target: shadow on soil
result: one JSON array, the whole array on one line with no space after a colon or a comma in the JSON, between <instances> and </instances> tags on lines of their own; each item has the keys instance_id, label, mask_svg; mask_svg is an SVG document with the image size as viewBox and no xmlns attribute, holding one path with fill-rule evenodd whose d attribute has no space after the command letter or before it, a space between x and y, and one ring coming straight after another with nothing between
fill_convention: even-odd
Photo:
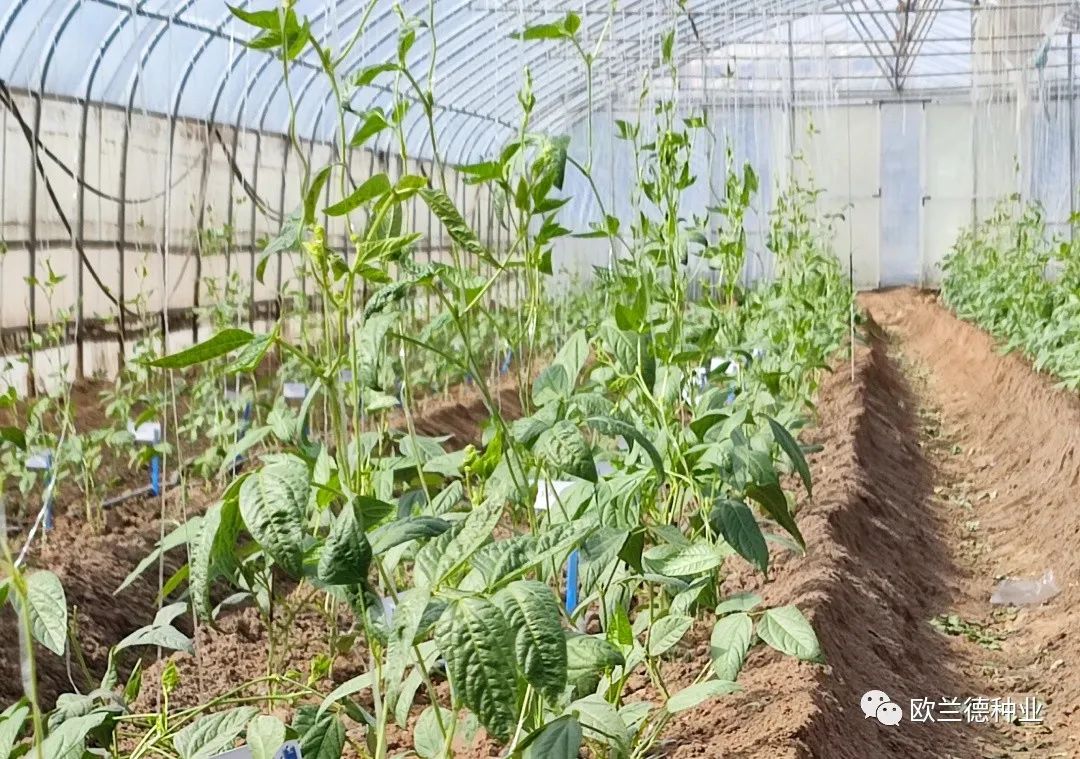
<instances>
[{"instance_id":1,"label":"shadow on soil","mask_svg":"<svg viewBox=\"0 0 1080 759\"><path fill-rule=\"evenodd\" d=\"M870 359L862 378L864 403L855 427L853 446L857 465L846 506L830 513L828 530L838 545L834 577L821 580L832 585L817 589L828 599L817 615L817 628L831 671L823 677L814 699L820 712L809 722L802 737L811 756L841 759L865 759L869 757L982 756L971 741L974 737L971 726L910 722L910 699L962 698L978 690L952 662L947 640L929 625L929 620L950 604L954 579L959 572L942 537L946 533L933 505L934 472L919 444L918 402L889 354L886 335L873 322L869 323ZM904 722L891 728L863 715L859 707L861 697L868 690L882 690L904 709Z\"/></svg>"}]
</instances>

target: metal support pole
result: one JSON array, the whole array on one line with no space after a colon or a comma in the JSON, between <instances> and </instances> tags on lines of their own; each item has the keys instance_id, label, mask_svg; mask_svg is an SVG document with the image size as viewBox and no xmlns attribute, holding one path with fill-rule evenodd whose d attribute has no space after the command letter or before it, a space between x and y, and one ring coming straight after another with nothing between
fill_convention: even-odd
<instances>
[{"instance_id":1,"label":"metal support pole","mask_svg":"<svg viewBox=\"0 0 1080 759\"><path fill-rule=\"evenodd\" d=\"M486 192L486 228L484 244L492 253L496 260L500 260L501 256L497 246L493 245L494 234L493 217L493 198L490 184L483 185ZM500 281L493 291L493 295L491 299L494 309L498 309L503 306L499 293Z\"/></svg>"},{"instance_id":2,"label":"metal support pole","mask_svg":"<svg viewBox=\"0 0 1080 759\"><path fill-rule=\"evenodd\" d=\"M195 251L195 269L192 306L191 333L192 344L199 343L199 326L200 286L202 279L204 237L201 232L204 227L207 205L206 196L209 174L213 158L214 144L212 137L212 124L208 122L205 126L205 146L202 154L201 171L199 189L199 209L196 220Z\"/></svg>"},{"instance_id":3,"label":"metal support pole","mask_svg":"<svg viewBox=\"0 0 1080 759\"><path fill-rule=\"evenodd\" d=\"M7 218L6 214L7 206L7 175L11 165L8 159L7 141L8 123L9 112L5 109L0 118L0 220ZM0 289L0 326L3 326L4 300L3 289ZM0 278L3 278L3 257L0 257ZM0 251L6 251L6 245L0 237Z\"/></svg>"},{"instance_id":4,"label":"metal support pole","mask_svg":"<svg viewBox=\"0 0 1080 759\"><path fill-rule=\"evenodd\" d=\"M236 228L235 215L235 185L237 180L231 166L228 170L228 189L225 226L223 230L224 234L226 280L224 284L226 291L230 285L233 269L233 235ZM231 157L225 156L227 161L236 162L238 157L239 139L240 130L239 126L234 126L232 131L231 152ZM196 230L196 234L203 234L204 230Z\"/></svg>"},{"instance_id":5,"label":"metal support pole","mask_svg":"<svg viewBox=\"0 0 1080 759\"><path fill-rule=\"evenodd\" d=\"M972 224L973 234L978 235L979 206L978 199L979 185L978 170L979 152L978 148L979 134L979 120L976 112L978 100L974 82L971 101L972 137ZM971 12L971 55L975 56L975 39L976 11L974 7Z\"/></svg>"},{"instance_id":6,"label":"metal support pole","mask_svg":"<svg viewBox=\"0 0 1080 759\"><path fill-rule=\"evenodd\" d=\"M979 188L979 152L978 148L979 130L979 120L976 113L976 106L973 102L972 107L972 179L972 224L977 234L977 227L979 219L979 202L978 198Z\"/></svg>"},{"instance_id":7,"label":"metal support pole","mask_svg":"<svg viewBox=\"0 0 1080 759\"><path fill-rule=\"evenodd\" d=\"M84 107L81 114L77 163L76 196L76 222L74 234L74 255L76 270L76 305L75 346L76 378L80 380L85 378L83 329L84 311L84 266L82 258L77 251L84 250L85 234L85 177L88 112Z\"/></svg>"},{"instance_id":8,"label":"metal support pole","mask_svg":"<svg viewBox=\"0 0 1080 759\"><path fill-rule=\"evenodd\" d=\"M788 106L789 120L789 178L794 177L795 172L796 118L795 104L796 100L795 91L794 48L792 22L789 21L788 26L789 83L789 102Z\"/></svg>"},{"instance_id":9,"label":"metal support pole","mask_svg":"<svg viewBox=\"0 0 1080 759\"><path fill-rule=\"evenodd\" d=\"M282 140L283 146L283 154L279 200L279 206L283 223L285 219L285 200L288 170L288 160L291 150L291 142L287 138ZM283 252L279 249L276 255L277 260L276 289L276 318L280 318L283 310L282 288L283 284Z\"/></svg>"},{"instance_id":10,"label":"metal support pole","mask_svg":"<svg viewBox=\"0 0 1080 759\"><path fill-rule=\"evenodd\" d=\"M1068 100L1069 106L1069 187L1070 209L1070 241L1075 239L1076 224L1075 223L1077 194L1076 171L1076 117L1074 97L1074 68L1073 45L1073 33L1069 32L1067 39L1069 96Z\"/></svg>"},{"instance_id":11,"label":"metal support pole","mask_svg":"<svg viewBox=\"0 0 1080 759\"><path fill-rule=\"evenodd\" d=\"M435 248L433 242L433 214L426 204L422 206L426 222L426 233L427 263L430 265L435 258ZM437 302L434 302L430 295L425 295L425 316L428 322L431 322L433 309L437 307ZM431 186L435 187L435 164L433 160L429 165L429 179Z\"/></svg>"},{"instance_id":12,"label":"metal support pole","mask_svg":"<svg viewBox=\"0 0 1080 759\"><path fill-rule=\"evenodd\" d=\"M468 219L467 202L467 188L460 173L454 171L455 182L460 190L460 211L463 219ZM472 254L468 254L478 274L480 269L480 259ZM467 261L466 266L470 265Z\"/></svg>"},{"instance_id":13,"label":"metal support pole","mask_svg":"<svg viewBox=\"0 0 1080 759\"><path fill-rule=\"evenodd\" d=\"M249 261L248 284L248 300L249 328L254 332L255 304L256 261L258 256L254 251L256 235L258 205L252 197L250 212L249 225L249 236L250 246L248 250ZM255 131L255 144L251 183L251 192L254 197L258 197L258 189L259 169L261 150L261 132Z\"/></svg>"},{"instance_id":14,"label":"metal support pole","mask_svg":"<svg viewBox=\"0 0 1080 759\"><path fill-rule=\"evenodd\" d=\"M170 328L169 309L170 285L170 269L172 208L173 164L175 157L177 118L174 108L168 119L169 126L164 183L162 225L160 243L162 268L161 275L162 298L160 316L161 345L164 352L168 352ZM195 287L200 286L197 281Z\"/></svg>"},{"instance_id":15,"label":"metal support pole","mask_svg":"<svg viewBox=\"0 0 1080 759\"><path fill-rule=\"evenodd\" d=\"M127 172L127 168L131 126L131 114L129 109L125 114L121 141L119 187L119 201L117 219L117 239L116 244L118 267L118 288L117 299L119 304L118 311L119 326L118 345L119 352L118 363L118 371L122 370L126 363L126 317L125 313L126 293L125 287L126 271L125 253L126 243Z\"/></svg>"},{"instance_id":16,"label":"metal support pole","mask_svg":"<svg viewBox=\"0 0 1080 759\"><path fill-rule=\"evenodd\" d=\"M28 367L27 394L32 397L36 392L36 375L33 344L33 338L36 333L37 248L38 242L37 217L37 189L39 178L37 167L39 158L38 149L40 134L41 110L41 96L33 93L34 110L33 119L33 142L31 150L29 201L28 255L29 261L29 306L28 325L31 338L28 350Z\"/></svg>"}]
</instances>

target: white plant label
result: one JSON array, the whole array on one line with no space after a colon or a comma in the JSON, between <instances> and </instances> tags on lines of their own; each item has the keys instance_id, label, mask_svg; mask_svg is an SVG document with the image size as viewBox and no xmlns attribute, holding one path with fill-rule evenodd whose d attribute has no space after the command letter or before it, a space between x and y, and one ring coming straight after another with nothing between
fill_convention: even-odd
<instances>
[{"instance_id":1,"label":"white plant label","mask_svg":"<svg viewBox=\"0 0 1080 759\"><path fill-rule=\"evenodd\" d=\"M46 471L52 468L53 455L51 450L37 450L27 456L25 465L28 470L33 470Z\"/></svg>"},{"instance_id":2,"label":"white plant label","mask_svg":"<svg viewBox=\"0 0 1080 759\"><path fill-rule=\"evenodd\" d=\"M273 759L303 759L300 747L298 741L287 741L275 754ZM252 759L253 755L251 749L245 746L217 755L212 759Z\"/></svg>"},{"instance_id":3,"label":"white plant label","mask_svg":"<svg viewBox=\"0 0 1080 759\"><path fill-rule=\"evenodd\" d=\"M562 493L574 485L575 481L559 480L554 480L549 482L545 480L540 483L534 507L535 511L548 511L553 505L557 504Z\"/></svg>"},{"instance_id":4,"label":"white plant label","mask_svg":"<svg viewBox=\"0 0 1080 759\"><path fill-rule=\"evenodd\" d=\"M162 438L162 425L158 422L145 422L137 426L129 425L129 430L133 435L136 443L147 445L155 445L161 442Z\"/></svg>"},{"instance_id":5,"label":"white plant label","mask_svg":"<svg viewBox=\"0 0 1080 759\"><path fill-rule=\"evenodd\" d=\"M298 382L286 382L283 386L283 395L286 400L296 400L301 401L305 399L307 394L307 388L306 384Z\"/></svg>"}]
</instances>

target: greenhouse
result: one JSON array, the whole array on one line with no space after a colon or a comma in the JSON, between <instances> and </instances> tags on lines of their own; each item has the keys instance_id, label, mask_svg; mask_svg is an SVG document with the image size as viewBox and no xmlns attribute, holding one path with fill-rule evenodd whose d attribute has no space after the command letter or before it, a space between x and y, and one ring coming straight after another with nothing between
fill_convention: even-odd
<instances>
[{"instance_id":1,"label":"greenhouse","mask_svg":"<svg viewBox=\"0 0 1080 759\"><path fill-rule=\"evenodd\" d=\"M204 0L1 0L0 42L0 759L440 759L1080 757L1080 638L1073 634L1080 607L1080 236L1077 76L1078 0Z\"/></svg>"}]
</instances>

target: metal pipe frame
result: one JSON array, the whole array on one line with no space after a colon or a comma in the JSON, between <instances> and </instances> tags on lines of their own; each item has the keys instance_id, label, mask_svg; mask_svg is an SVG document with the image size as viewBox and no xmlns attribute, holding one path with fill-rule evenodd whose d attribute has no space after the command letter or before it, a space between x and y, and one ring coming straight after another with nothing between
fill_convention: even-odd
<instances>
[{"instance_id":1,"label":"metal pipe frame","mask_svg":"<svg viewBox=\"0 0 1080 759\"><path fill-rule=\"evenodd\" d=\"M436 105L438 133L449 161L478 158L481 150L514 131L509 119L517 105L502 77L488 74L493 61L512 61L537 69L535 87L542 104L535 121L540 129L574 122L583 106L580 83L572 75L580 63L572 56L561 62L552 58L552 45L502 41L497 33L504 17L527 22L562 14L577 3L546 3L523 9L512 4L460 0L439 7L435 31L450 26L455 32L444 40L439 55L447 61L434 85L441 97ZM672 20L685 38L694 41L690 55L749 37L786 19L792 22L812 16L846 18L854 25L877 29L879 45L897 11L885 8L853 8L851 0L823 3L818 0L795 0L762 13L752 0L730 0L709 13L657 11L642 0L616 10L607 46L640 46L640 39L651 34L660 19ZM97 50L85 97L89 100L97 70L121 29L137 18L158 24L138 56L137 68L145 66L164 29L183 28L203 35L185 62L185 73L194 69L215 43L234 40L237 22L227 13L216 23L190 18L191 0L185 0L171 11L149 10L145 0L130 5L124 0L50 0L47 9L63 8L48 45L53 52L80 9L91 3L118 11L118 19ZM925 50L931 15L944 9L944 0L932 0L912 24L904 43L891 52L903 62L892 67L889 78L898 90L915 59L954 53ZM383 50L396 36L398 25L391 9L373 14L369 29L375 38L371 44L358 45L343 68L363 60L370 50ZM336 31L363 14L364 2L350 2L339 16L340 6L324 6L310 17L314 25L325 24L324 42L332 42ZM238 128L247 128L245 112L256 88L264 82L271 59L268 55L250 75L236 111L223 119ZM211 89L213 104L209 121L216 121L218 106L235 70L246 58L249 49L242 46ZM407 125L410 153L423 157L431 137L421 127L423 116L414 111ZM291 64L310 73L296 96L303 104L318 77L318 64L309 53ZM599 103L621 90L627 76L600 77L594 102ZM328 88L308 107L315 112L307 138L317 138L330 95ZM581 35L594 38L607 21L607 12L585 13ZM16 20L31 5L30 0L18 0L2 20L1 43ZM1068 9L1068 2L1010 4L1009 11L1025 7ZM419 47L409 61L418 71L428 63L429 49ZM427 1L406 2L407 15L426 15ZM265 114L280 91L280 82L271 86L261 109ZM374 84L372 102L391 96L391 87ZM128 104L141 80L138 74L129 77ZM953 0L949 10L975 7L977 3ZM39 91L44 95L49 65L40 76ZM992 13L1005 8L979 5L979 13ZM174 105L168 116L178 119L179 111ZM922 75L928 78L944 75L936 72Z\"/></svg>"}]
</instances>

